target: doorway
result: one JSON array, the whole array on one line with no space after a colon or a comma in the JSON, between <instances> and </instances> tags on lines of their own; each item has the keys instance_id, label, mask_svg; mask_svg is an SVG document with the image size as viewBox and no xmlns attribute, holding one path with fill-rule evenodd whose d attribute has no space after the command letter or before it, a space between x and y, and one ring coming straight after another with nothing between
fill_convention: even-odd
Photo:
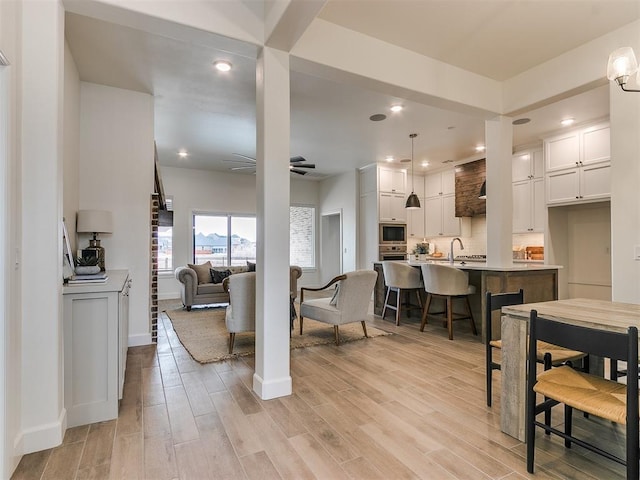
<instances>
[{"instance_id":1,"label":"doorway","mask_svg":"<svg viewBox=\"0 0 640 480\"><path fill-rule=\"evenodd\" d=\"M321 237L320 253L321 263L321 274L322 284L326 284L333 278L343 273L342 238L342 211L327 212L321 215L321 227L320 225Z\"/></svg>"}]
</instances>

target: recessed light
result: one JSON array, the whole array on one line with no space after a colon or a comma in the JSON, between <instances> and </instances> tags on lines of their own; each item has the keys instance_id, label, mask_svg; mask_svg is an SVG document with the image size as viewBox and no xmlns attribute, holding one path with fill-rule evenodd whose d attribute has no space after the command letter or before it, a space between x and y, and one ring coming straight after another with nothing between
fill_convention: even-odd
<instances>
[{"instance_id":1,"label":"recessed light","mask_svg":"<svg viewBox=\"0 0 640 480\"><path fill-rule=\"evenodd\" d=\"M427 161L423 161L421 164L422 167L426 167L429 166L429 162Z\"/></svg>"},{"instance_id":2,"label":"recessed light","mask_svg":"<svg viewBox=\"0 0 640 480\"><path fill-rule=\"evenodd\" d=\"M391 106L390 110L395 113L399 112L403 110L403 106L401 105L395 105Z\"/></svg>"},{"instance_id":3,"label":"recessed light","mask_svg":"<svg viewBox=\"0 0 640 480\"><path fill-rule=\"evenodd\" d=\"M185 150L181 150L178 152L178 156L181 158L186 158L188 156L188 152Z\"/></svg>"},{"instance_id":4,"label":"recessed light","mask_svg":"<svg viewBox=\"0 0 640 480\"><path fill-rule=\"evenodd\" d=\"M368 118L372 121L381 121L386 119L386 115L382 114L375 114L373 115L372 115Z\"/></svg>"},{"instance_id":5,"label":"recessed light","mask_svg":"<svg viewBox=\"0 0 640 480\"><path fill-rule=\"evenodd\" d=\"M560 123L562 124L560 125L567 126L572 125L575 121L575 119L573 118L565 118L567 119L563 119Z\"/></svg>"},{"instance_id":6,"label":"recessed light","mask_svg":"<svg viewBox=\"0 0 640 480\"><path fill-rule=\"evenodd\" d=\"M479 145L475 147L476 152L481 152L485 151L485 146L483 145Z\"/></svg>"},{"instance_id":7,"label":"recessed light","mask_svg":"<svg viewBox=\"0 0 640 480\"><path fill-rule=\"evenodd\" d=\"M218 70L222 72L227 72L231 70L232 66L232 65L229 61L223 60L218 60L213 63L214 67Z\"/></svg>"},{"instance_id":8,"label":"recessed light","mask_svg":"<svg viewBox=\"0 0 640 480\"><path fill-rule=\"evenodd\" d=\"M394 160L394 156L389 155L385 157L385 160L388 162L393 162Z\"/></svg>"},{"instance_id":9,"label":"recessed light","mask_svg":"<svg viewBox=\"0 0 640 480\"><path fill-rule=\"evenodd\" d=\"M529 118L521 118L513 120L512 124L515 125L521 125L529 123L532 120Z\"/></svg>"}]
</instances>

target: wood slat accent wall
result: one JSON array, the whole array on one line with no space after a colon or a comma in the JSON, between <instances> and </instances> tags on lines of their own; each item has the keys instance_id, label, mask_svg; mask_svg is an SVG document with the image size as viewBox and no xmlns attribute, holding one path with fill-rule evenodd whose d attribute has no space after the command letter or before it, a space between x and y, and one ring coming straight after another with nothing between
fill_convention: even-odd
<instances>
[{"instance_id":1,"label":"wood slat accent wall","mask_svg":"<svg viewBox=\"0 0 640 480\"><path fill-rule=\"evenodd\" d=\"M486 178L486 164L485 159L482 159L457 166L455 176L455 217L471 217L486 214L486 200L480 199L478 197L482 184Z\"/></svg>"}]
</instances>

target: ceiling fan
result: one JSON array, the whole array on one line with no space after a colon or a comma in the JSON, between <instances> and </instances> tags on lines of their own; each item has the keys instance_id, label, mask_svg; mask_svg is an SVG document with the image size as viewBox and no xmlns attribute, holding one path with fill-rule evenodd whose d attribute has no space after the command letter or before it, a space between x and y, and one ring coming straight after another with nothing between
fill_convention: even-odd
<instances>
[{"instance_id":1,"label":"ceiling fan","mask_svg":"<svg viewBox=\"0 0 640 480\"><path fill-rule=\"evenodd\" d=\"M239 170L256 169L256 160L252 157L237 153L233 153L231 154L242 158L237 160L223 160L227 163L237 163L242 165L240 165L230 168L230 170ZM291 172L301 175L305 175L307 173L304 169L315 169L315 164L304 164L301 162L306 162L305 158L301 156L294 156L290 158L290 166L289 168Z\"/></svg>"}]
</instances>

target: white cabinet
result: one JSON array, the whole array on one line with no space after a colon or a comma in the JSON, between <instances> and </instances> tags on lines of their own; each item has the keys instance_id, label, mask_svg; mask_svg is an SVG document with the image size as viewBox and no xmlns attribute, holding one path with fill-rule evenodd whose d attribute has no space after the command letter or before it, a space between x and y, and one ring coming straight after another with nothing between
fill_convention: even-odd
<instances>
[{"instance_id":1,"label":"white cabinet","mask_svg":"<svg viewBox=\"0 0 640 480\"><path fill-rule=\"evenodd\" d=\"M409 238L425 238L425 199L420 197L421 208L417 209L412 209L407 211L407 229Z\"/></svg>"},{"instance_id":2,"label":"white cabinet","mask_svg":"<svg viewBox=\"0 0 640 480\"><path fill-rule=\"evenodd\" d=\"M458 236L461 232L460 218L455 217L455 173L453 169L424 176L425 178L425 197L423 206L425 223L423 237L442 236Z\"/></svg>"},{"instance_id":3,"label":"white cabinet","mask_svg":"<svg viewBox=\"0 0 640 480\"><path fill-rule=\"evenodd\" d=\"M107 271L109 279L103 284L84 284L63 287L64 337L64 403L67 414L67 425L70 427L118 418L118 400L122 397L128 340L128 291L130 283L127 271L123 270Z\"/></svg>"},{"instance_id":4,"label":"white cabinet","mask_svg":"<svg viewBox=\"0 0 640 480\"><path fill-rule=\"evenodd\" d=\"M534 150L528 150L519 152L513 155L512 160L512 182L516 182L528 180L536 178L543 178L544 174L544 161L542 149L536 149Z\"/></svg>"},{"instance_id":5,"label":"white cabinet","mask_svg":"<svg viewBox=\"0 0 640 480\"><path fill-rule=\"evenodd\" d=\"M426 198L423 205L425 214L425 237L446 236L457 236L461 234L460 218L455 217L455 195L450 195L446 196L442 196Z\"/></svg>"},{"instance_id":6,"label":"white cabinet","mask_svg":"<svg viewBox=\"0 0 640 480\"><path fill-rule=\"evenodd\" d=\"M424 176L424 194L425 198L447 195L455 195L455 174L454 170L448 170Z\"/></svg>"},{"instance_id":7,"label":"white cabinet","mask_svg":"<svg viewBox=\"0 0 640 480\"><path fill-rule=\"evenodd\" d=\"M407 219L405 205L406 201L405 194L381 193L379 195L379 222L387 222L406 223Z\"/></svg>"},{"instance_id":8,"label":"white cabinet","mask_svg":"<svg viewBox=\"0 0 640 480\"><path fill-rule=\"evenodd\" d=\"M407 215L405 211L407 174L405 170L401 170L389 168L379 167L378 170L379 216L378 220L381 222L400 223L406 223L407 219Z\"/></svg>"},{"instance_id":9,"label":"white cabinet","mask_svg":"<svg viewBox=\"0 0 640 480\"><path fill-rule=\"evenodd\" d=\"M519 152L513 155L512 162L513 216L512 229L514 233L544 232L545 216L544 179L544 161L542 149L534 149Z\"/></svg>"},{"instance_id":10,"label":"white cabinet","mask_svg":"<svg viewBox=\"0 0 640 480\"><path fill-rule=\"evenodd\" d=\"M611 193L610 180L610 147L609 124L598 124L568 133L545 139L546 177L547 204L551 205L595 201L609 198Z\"/></svg>"},{"instance_id":11,"label":"white cabinet","mask_svg":"<svg viewBox=\"0 0 640 480\"><path fill-rule=\"evenodd\" d=\"M425 176L414 175L413 178L410 174L407 179L406 194L413 192L421 199L425 197L425 188L424 186L425 182Z\"/></svg>"},{"instance_id":12,"label":"white cabinet","mask_svg":"<svg viewBox=\"0 0 640 480\"><path fill-rule=\"evenodd\" d=\"M513 183L513 233L521 233L544 232L545 218L544 185L544 179L540 178Z\"/></svg>"},{"instance_id":13,"label":"white cabinet","mask_svg":"<svg viewBox=\"0 0 640 480\"><path fill-rule=\"evenodd\" d=\"M383 192L404 194L406 191L406 186L407 174L405 170L379 167L379 192Z\"/></svg>"}]
</instances>

